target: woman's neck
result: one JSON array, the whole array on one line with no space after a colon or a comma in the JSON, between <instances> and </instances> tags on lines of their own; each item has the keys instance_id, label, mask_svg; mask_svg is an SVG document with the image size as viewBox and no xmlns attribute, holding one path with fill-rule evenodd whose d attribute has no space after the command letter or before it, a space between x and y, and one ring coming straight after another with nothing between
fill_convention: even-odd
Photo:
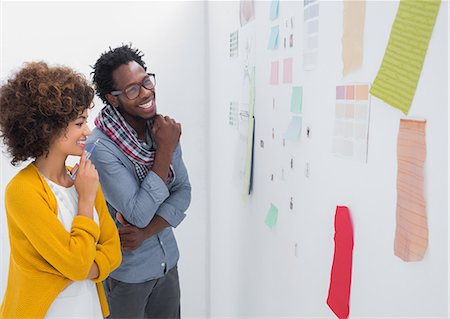
<instances>
[{"instance_id":1,"label":"woman's neck","mask_svg":"<svg viewBox=\"0 0 450 319\"><path fill-rule=\"evenodd\" d=\"M66 157L59 156L53 155L50 152L47 156L43 155L37 158L34 162L34 164L41 174L53 182L57 184L65 187L69 187L73 185L73 182L67 174L67 170L65 164Z\"/></svg>"}]
</instances>

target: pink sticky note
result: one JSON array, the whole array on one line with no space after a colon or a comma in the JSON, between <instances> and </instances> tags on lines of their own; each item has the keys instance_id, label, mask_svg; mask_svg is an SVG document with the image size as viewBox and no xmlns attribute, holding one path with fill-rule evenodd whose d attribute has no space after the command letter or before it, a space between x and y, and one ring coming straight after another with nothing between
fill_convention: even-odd
<instances>
[{"instance_id":1,"label":"pink sticky note","mask_svg":"<svg viewBox=\"0 0 450 319\"><path fill-rule=\"evenodd\" d=\"M279 79L278 75L279 73L279 62L277 61L272 61L271 66L271 70L270 75L269 84L274 85L278 85Z\"/></svg>"},{"instance_id":2,"label":"pink sticky note","mask_svg":"<svg viewBox=\"0 0 450 319\"><path fill-rule=\"evenodd\" d=\"M293 58L288 58L283 60L283 83L292 83L292 76L293 62Z\"/></svg>"}]
</instances>

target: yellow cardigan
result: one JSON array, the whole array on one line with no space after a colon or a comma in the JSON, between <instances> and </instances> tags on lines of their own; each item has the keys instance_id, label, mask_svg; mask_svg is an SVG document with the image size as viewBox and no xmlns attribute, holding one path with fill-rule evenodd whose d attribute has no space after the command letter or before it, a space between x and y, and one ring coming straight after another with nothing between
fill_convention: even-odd
<instances>
[{"instance_id":1,"label":"yellow cardigan","mask_svg":"<svg viewBox=\"0 0 450 319\"><path fill-rule=\"evenodd\" d=\"M99 267L99 277L93 280L96 284L102 310L103 316L110 315L103 287L102 282L121 262L120 241L116 227L109 213L100 187L96 196L95 205L99 218L99 226L90 218L83 216L75 216L70 234L66 230L57 218L57 204L56 199L48 184L33 164L29 164L14 177L7 186L5 193L5 202L11 251L7 286L0 310L0 318L43 318L54 300L70 281L78 281L86 279L94 260Z\"/></svg>"}]
</instances>

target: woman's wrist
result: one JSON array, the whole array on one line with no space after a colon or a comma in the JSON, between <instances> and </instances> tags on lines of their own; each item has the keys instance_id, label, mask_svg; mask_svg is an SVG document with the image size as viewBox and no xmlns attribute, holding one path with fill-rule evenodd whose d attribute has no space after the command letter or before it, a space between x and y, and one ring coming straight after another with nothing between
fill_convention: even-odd
<instances>
[{"instance_id":1,"label":"woman's wrist","mask_svg":"<svg viewBox=\"0 0 450 319\"><path fill-rule=\"evenodd\" d=\"M93 217L93 204L87 201L84 201L80 199L78 205L78 215L87 217L92 219Z\"/></svg>"}]
</instances>

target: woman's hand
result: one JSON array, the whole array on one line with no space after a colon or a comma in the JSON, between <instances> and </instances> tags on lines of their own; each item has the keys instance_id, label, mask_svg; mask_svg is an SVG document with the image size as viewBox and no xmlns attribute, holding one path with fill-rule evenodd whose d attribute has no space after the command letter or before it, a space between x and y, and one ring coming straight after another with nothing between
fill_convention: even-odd
<instances>
[{"instance_id":1,"label":"woman's hand","mask_svg":"<svg viewBox=\"0 0 450 319\"><path fill-rule=\"evenodd\" d=\"M78 210L78 214L86 216L92 218L92 213L95 200L98 189L99 183L99 179L97 171L94 165L91 161L86 159L86 154L84 151L80 160L76 178L74 183L76 189L79 196Z\"/></svg>"},{"instance_id":2,"label":"woman's hand","mask_svg":"<svg viewBox=\"0 0 450 319\"><path fill-rule=\"evenodd\" d=\"M95 263L97 262L93 262L93 263L89 271L87 279L91 279L89 280L95 279L99 277L99 269L97 264Z\"/></svg>"}]
</instances>

